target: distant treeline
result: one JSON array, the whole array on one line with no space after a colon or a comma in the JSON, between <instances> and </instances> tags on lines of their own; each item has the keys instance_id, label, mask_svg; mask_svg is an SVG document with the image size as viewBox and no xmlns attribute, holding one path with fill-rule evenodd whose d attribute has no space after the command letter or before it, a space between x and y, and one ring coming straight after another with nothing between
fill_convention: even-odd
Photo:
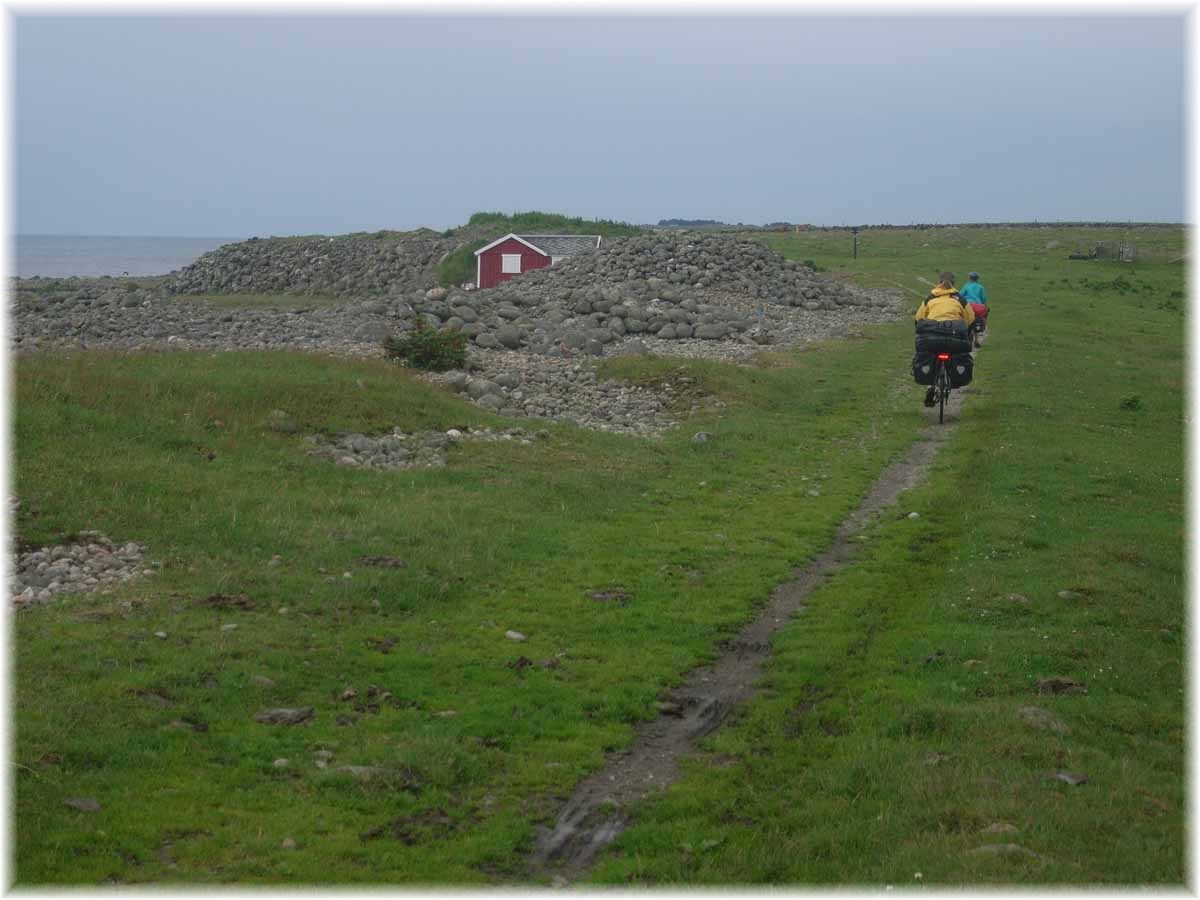
<instances>
[{"instance_id":1,"label":"distant treeline","mask_svg":"<svg viewBox=\"0 0 1200 900\"><path fill-rule=\"evenodd\" d=\"M476 212L469 219L468 226L483 226L501 234L508 232L527 233L595 234L607 237L637 235L644 232L644 228L629 223L605 219L587 219L580 217L569 217L559 214L531 211L508 215L498 212Z\"/></svg>"}]
</instances>

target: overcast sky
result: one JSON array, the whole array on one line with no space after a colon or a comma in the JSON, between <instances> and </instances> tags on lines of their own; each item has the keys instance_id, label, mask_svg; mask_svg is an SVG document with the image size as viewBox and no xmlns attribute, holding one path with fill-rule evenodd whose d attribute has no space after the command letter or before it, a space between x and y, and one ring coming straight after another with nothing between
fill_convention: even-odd
<instances>
[{"instance_id":1,"label":"overcast sky","mask_svg":"<svg viewBox=\"0 0 1200 900\"><path fill-rule=\"evenodd\" d=\"M759 223L779 220L835 224L1081 219L1183 221L1185 217L1185 30L1181 14L973 17L903 14L641 17L608 17L374 15L342 18L310 16L18 15L15 20L14 225L18 233L245 237L458 225L477 210L540 210L645 223L676 217Z\"/></svg>"}]
</instances>

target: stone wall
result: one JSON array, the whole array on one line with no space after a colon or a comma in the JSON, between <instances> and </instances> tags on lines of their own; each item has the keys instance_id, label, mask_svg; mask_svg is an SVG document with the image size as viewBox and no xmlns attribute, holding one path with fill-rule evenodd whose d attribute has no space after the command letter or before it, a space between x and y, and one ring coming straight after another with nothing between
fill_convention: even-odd
<instances>
[{"instance_id":1,"label":"stone wall","mask_svg":"<svg viewBox=\"0 0 1200 900\"><path fill-rule=\"evenodd\" d=\"M221 246L166 279L165 288L174 294L267 294L280 293L345 297L369 297L436 285L438 264L445 255L462 243L462 239L444 238L431 231L423 230L412 232L381 232L370 234L257 239Z\"/></svg>"}]
</instances>

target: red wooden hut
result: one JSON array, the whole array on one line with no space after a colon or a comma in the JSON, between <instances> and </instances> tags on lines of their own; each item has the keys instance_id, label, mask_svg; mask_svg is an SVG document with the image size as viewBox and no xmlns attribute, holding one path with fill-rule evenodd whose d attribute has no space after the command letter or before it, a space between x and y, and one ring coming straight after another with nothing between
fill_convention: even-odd
<instances>
[{"instance_id":1,"label":"red wooden hut","mask_svg":"<svg viewBox=\"0 0 1200 900\"><path fill-rule=\"evenodd\" d=\"M547 267L565 257L598 248L602 238L597 235L518 235L511 232L474 252L477 258L477 272L476 287L481 288L490 288L530 270Z\"/></svg>"}]
</instances>

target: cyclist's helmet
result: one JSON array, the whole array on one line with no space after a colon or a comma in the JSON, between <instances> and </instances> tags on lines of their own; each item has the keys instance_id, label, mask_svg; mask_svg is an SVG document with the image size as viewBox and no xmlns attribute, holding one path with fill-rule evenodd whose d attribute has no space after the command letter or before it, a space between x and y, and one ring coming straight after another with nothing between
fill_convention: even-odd
<instances>
[{"instance_id":1,"label":"cyclist's helmet","mask_svg":"<svg viewBox=\"0 0 1200 900\"><path fill-rule=\"evenodd\" d=\"M977 280L979 277L979 272L971 271L968 276L972 280Z\"/></svg>"}]
</instances>

